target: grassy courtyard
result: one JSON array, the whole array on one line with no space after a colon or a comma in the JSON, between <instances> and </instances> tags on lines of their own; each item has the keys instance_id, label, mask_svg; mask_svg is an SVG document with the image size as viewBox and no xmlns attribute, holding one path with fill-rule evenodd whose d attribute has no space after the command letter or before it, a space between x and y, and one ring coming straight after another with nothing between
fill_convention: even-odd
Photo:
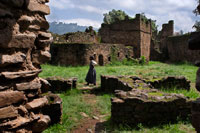
<instances>
[{"instance_id":1,"label":"grassy courtyard","mask_svg":"<svg viewBox=\"0 0 200 133\"><path fill-rule=\"evenodd\" d=\"M133 132L158 133L162 132L167 133L182 133L195 132L192 126L189 122L184 122L180 121L179 123L173 124L162 125L154 127L144 127L139 124L137 129L124 125L115 125L110 121L111 111L111 104L110 99L113 95L99 92L94 94L91 90L84 90L80 89L83 88L85 83L85 77L87 73L89 66L72 67L56 66L46 65L42 65L43 72L40 75L40 77L59 76L66 78L71 77L78 77L78 89L71 90L65 93L59 94L63 101L63 119L62 124L58 124L51 127L44 132L47 133L56 133L75 132L80 131L80 127L87 125L86 121L94 121L94 117L99 117L98 123L100 128L96 131L105 132L112 132L116 133L121 132ZM151 62L147 65L123 65L119 63L118 64L103 66L104 67L96 66L97 76L97 85L100 86L100 75L133 75L142 77L146 77L175 76L184 76L191 81L191 89L189 92L185 91L179 91L173 90L177 93L182 93L186 96L192 98L196 98L200 97L199 93L195 89L194 84L195 80L196 72L198 68L190 64L185 63L183 64L166 64L158 62ZM83 117L83 114L88 115ZM93 127L87 127L90 128L95 128Z\"/></svg>"}]
</instances>

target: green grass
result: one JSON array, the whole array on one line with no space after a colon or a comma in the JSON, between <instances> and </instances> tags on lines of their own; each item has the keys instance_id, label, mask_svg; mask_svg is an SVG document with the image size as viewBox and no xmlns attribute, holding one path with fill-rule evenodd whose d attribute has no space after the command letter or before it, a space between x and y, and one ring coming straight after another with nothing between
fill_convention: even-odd
<instances>
[{"instance_id":1,"label":"green grass","mask_svg":"<svg viewBox=\"0 0 200 133\"><path fill-rule=\"evenodd\" d=\"M151 62L147 65L136 65L128 66L124 65L116 66L109 65L101 67L102 66L96 66L95 68L97 72L97 81L100 81L100 75L133 75L146 77L159 76L179 76L183 75L184 76L193 82L195 82L196 72L198 68L192 65L188 64L171 64L171 65L158 62ZM89 66L69 67L60 66L42 65L43 72L38 75L41 77L46 78L44 77L55 76L59 76L67 78L70 77L78 77L79 83L81 83L85 82L85 77L89 68Z\"/></svg>"},{"instance_id":2,"label":"green grass","mask_svg":"<svg viewBox=\"0 0 200 133\"><path fill-rule=\"evenodd\" d=\"M107 121L109 122L105 123L106 127L102 132L111 133L195 133L195 131L191 124L187 122L182 122L180 121L179 123L175 124L170 124L162 125L154 127L145 127L141 125L143 124L139 124L137 128L134 129L128 126L121 125L115 126L117 125L112 125L111 122Z\"/></svg>"},{"instance_id":3,"label":"green grass","mask_svg":"<svg viewBox=\"0 0 200 133\"><path fill-rule=\"evenodd\" d=\"M111 108L111 102L108 101L111 101L111 97L115 97L113 95L105 94L101 96L97 96L97 106L98 110L100 110L101 115L105 115L109 114L110 116Z\"/></svg>"},{"instance_id":4,"label":"green grass","mask_svg":"<svg viewBox=\"0 0 200 133\"><path fill-rule=\"evenodd\" d=\"M188 79L194 84L196 76L196 72L198 68L190 64L185 63L181 64L166 64L158 62L151 62L147 65L133 65L127 64L129 65L115 64L107 65L102 67L97 65L95 68L97 72L97 83L100 84L100 75L132 75L151 78L157 76L155 77L170 76L184 76ZM95 106L99 111L101 115L106 115L106 119L104 132L125 133L129 132L140 133L144 133L142 132L149 133L181 133L194 132L194 127L193 129L190 123L180 122L176 124L169 124L161 126L149 128L147 127L142 127L142 125L139 125L140 129L134 129L130 127L121 125L117 126L113 126L109 119L111 115L111 104L110 99L114 95L106 94L100 94L96 96L97 103ZM93 107L87 103L83 99L84 94L80 91L76 90L71 91L60 95L63 101L63 123L55 125L47 129L44 133L64 133L78 126L82 117L79 112L84 112L89 115L93 112L91 111ZM51 76L60 76L65 78L74 77L78 77L78 83L85 83L85 77L89 68L88 66L71 67L57 66L52 66L47 64L42 66L43 72L38 76L45 78ZM193 85L192 89L188 92L189 91L171 90L166 92L173 93L181 93L191 98L195 98L199 97L199 93L195 90Z\"/></svg>"},{"instance_id":5,"label":"green grass","mask_svg":"<svg viewBox=\"0 0 200 133\"><path fill-rule=\"evenodd\" d=\"M91 106L83 100L82 93L80 90L75 89L73 90L72 90L63 94L60 94L61 99L62 97L63 103L63 109L62 124L58 124L54 125L43 132L46 133L66 133L66 131L69 131L78 125L80 120L82 119L80 112L83 112L89 115L91 114Z\"/></svg>"}]
</instances>

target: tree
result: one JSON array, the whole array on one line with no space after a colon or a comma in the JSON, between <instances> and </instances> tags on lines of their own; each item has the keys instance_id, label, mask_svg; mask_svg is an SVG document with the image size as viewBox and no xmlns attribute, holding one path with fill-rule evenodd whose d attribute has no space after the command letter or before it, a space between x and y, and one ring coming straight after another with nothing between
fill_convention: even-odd
<instances>
[{"instance_id":1,"label":"tree","mask_svg":"<svg viewBox=\"0 0 200 133\"><path fill-rule=\"evenodd\" d=\"M200 21L196 21L193 27L197 32L200 32ZM196 15L200 15L200 0L197 0L198 4L197 8L193 11Z\"/></svg>"},{"instance_id":2,"label":"tree","mask_svg":"<svg viewBox=\"0 0 200 133\"><path fill-rule=\"evenodd\" d=\"M200 21L196 21L193 27L197 32L200 32Z\"/></svg>"},{"instance_id":3,"label":"tree","mask_svg":"<svg viewBox=\"0 0 200 133\"><path fill-rule=\"evenodd\" d=\"M156 25L156 20L151 20L152 31L153 37L154 39L157 35L158 33L158 25ZM146 17L145 13L141 13L141 17L146 23L149 19Z\"/></svg>"},{"instance_id":4,"label":"tree","mask_svg":"<svg viewBox=\"0 0 200 133\"><path fill-rule=\"evenodd\" d=\"M103 14L104 18L103 20L105 24L111 24L117 21L121 20L125 20L127 17L130 18L125 12L121 10L116 10L114 9L108 13Z\"/></svg>"},{"instance_id":5,"label":"tree","mask_svg":"<svg viewBox=\"0 0 200 133\"><path fill-rule=\"evenodd\" d=\"M196 15L199 15L200 13L200 0L197 0L198 4L197 8L193 11Z\"/></svg>"},{"instance_id":6,"label":"tree","mask_svg":"<svg viewBox=\"0 0 200 133\"><path fill-rule=\"evenodd\" d=\"M181 34L179 35L181 35L185 34L184 33L183 29L182 31L181 29L179 33Z\"/></svg>"}]
</instances>

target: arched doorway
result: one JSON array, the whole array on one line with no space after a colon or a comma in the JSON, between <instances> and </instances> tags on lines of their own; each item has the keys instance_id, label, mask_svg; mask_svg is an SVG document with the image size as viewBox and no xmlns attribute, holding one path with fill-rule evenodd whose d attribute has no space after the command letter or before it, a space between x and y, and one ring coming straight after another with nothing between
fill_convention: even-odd
<instances>
[{"instance_id":1,"label":"arched doorway","mask_svg":"<svg viewBox=\"0 0 200 133\"><path fill-rule=\"evenodd\" d=\"M98 62L99 60L98 64L101 66L105 65L104 64L104 62L103 55L99 55Z\"/></svg>"}]
</instances>

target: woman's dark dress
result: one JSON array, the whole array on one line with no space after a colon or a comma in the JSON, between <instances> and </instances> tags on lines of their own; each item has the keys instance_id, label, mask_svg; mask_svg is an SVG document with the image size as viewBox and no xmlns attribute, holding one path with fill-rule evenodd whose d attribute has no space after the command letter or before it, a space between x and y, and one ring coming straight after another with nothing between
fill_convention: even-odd
<instances>
[{"instance_id":1,"label":"woman's dark dress","mask_svg":"<svg viewBox=\"0 0 200 133\"><path fill-rule=\"evenodd\" d=\"M90 67L86 77L86 81L87 83L96 85L96 71L94 67L94 65L92 65L92 60L90 63Z\"/></svg>"}]
</instances>

